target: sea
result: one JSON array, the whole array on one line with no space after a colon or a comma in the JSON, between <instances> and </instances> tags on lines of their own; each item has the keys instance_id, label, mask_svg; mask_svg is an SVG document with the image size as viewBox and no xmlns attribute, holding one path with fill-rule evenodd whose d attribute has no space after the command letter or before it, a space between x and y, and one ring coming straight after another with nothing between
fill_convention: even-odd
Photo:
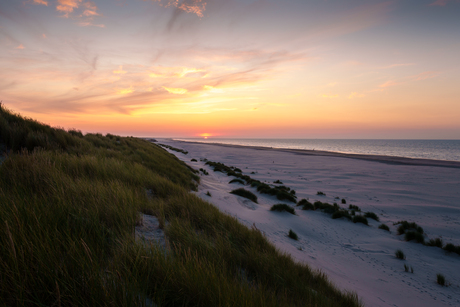
<instances>
[{"instance_id":1,"label":"sea","mask_svg":"<svg viewBox=\"0 0 460 307\"><path fill-rule=\"evenodd\" d=\"M213 138L211 137L207 139L201 138L176 138L175 140L194 142L227 144L247 146L255 146L273 148L300 149L355 154L377 155L438 160L453 161L460 161L460 140L388 140L380 139L376 140L362 139L251 139L229 138Z\"/></svg>"}]
</instances>

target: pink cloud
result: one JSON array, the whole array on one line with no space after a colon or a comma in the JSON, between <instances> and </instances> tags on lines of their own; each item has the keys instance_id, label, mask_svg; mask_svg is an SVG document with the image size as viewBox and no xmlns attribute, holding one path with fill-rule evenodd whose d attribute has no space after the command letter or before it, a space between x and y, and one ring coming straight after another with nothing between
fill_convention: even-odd
<instances>
[{"instance_id":1,"label":"pink cloud","mask_svg":"<svg viewBox=\"0 0 460 307\"><path fill-rule=\"evenodd\" d=\"M82 1L83 0L57 0L58 3L56 7L56 10L62 13L64 13L63 17L68 17L69 15L69 13L71 13L76 9L78 8Z\"/></svg>"},{"instance_id":2,"label":"pink cloud","mask_svg":"<svg viewBox=\"0 0 460 307\"><path fill-rule=\"evenodd\" d=\"M48 6L48 2L45 0L33 0L33 3L39 5L43 5Z\"/></svg>"},{"instance_id":3,"label":"pink cloud","mask_svg":"<svg viewBox=\"0 0 460 307\"><path fill-rule=\"evenodd\" d=\"M200 17L203 17L203 14L206 8L207 3L202 0L185 0L180 3L180 1L178 0L165 0L167 1L159 0L153 0L154 2L158 2L161 6L168 7L174 6L175 7L188 13L193 13ZM168 2L164 4L163 3L163 2Z\"/></svg>"}]
</instances>

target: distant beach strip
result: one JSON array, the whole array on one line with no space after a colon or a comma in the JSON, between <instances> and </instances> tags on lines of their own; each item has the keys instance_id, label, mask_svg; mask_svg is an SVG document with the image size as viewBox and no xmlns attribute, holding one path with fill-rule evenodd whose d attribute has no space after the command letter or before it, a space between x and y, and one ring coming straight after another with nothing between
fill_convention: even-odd
<instances>
[{"instance_id":1,"label":"distant beach strip","mask_svg":"<svg viewBox=\"0 0 460 307\"><path fill-rule=\"evenodd\" d=\"M260 150L270 150L284 152L289 152L302 155L329 156L366 160L385 163L408 165L431 166L456 168L460 168L460 140L444 141L439 142L451 142L453 145L444 149L449 152L443 155L456 160L441 160L433 158L421 158L406 156L402 155L412 152L400 149L401 156L384 155L390 151L382 150L381 154L348 153L346 152L321 150L303 149L295 148L295 146L287 147L265 146L255 145L260 143L278 145L280 144L279 140L245 140L244 144L234 144L242 141L230 139L221 139L210 141L209 140L203 141L200 139L173 139L176 141L182 142L201 143L226 147L245 147ZM331 141L349 141L353 142L358 141L369 142L369 140L323 140L328 142ZM426 151L425 156L436 156L435 154L429 155L428 152L433 151L433 147L429 147L432 149ZM292 140L301 142L317 141L319 140ZM399 140L387 140L387 142L399 142ZM410 140L417 142L420 140ZM285 145L290 145L288 141ZM428 141L431 142L437 142L439 141ZM441 156L439 153L437 156Z\"/></svg>"}]
</instances>

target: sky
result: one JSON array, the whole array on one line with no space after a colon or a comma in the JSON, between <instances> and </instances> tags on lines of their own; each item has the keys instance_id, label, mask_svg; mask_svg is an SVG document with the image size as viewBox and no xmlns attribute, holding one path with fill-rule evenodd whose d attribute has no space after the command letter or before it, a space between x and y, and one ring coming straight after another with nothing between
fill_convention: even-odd
<instances>
[{"instance_id":1,"label":"sky","mask_svg":"<svg viewBox=\"0 0 460 307\"><path fill-rule=\"evenodd\" d=\"M0 100L8 109L49 125L95 133L107 133L143 137L327 138L370 139L460 139L460 0L398 0L390 1L360 0L77 0L0 0Z\"/></svg>"}]
</instances>

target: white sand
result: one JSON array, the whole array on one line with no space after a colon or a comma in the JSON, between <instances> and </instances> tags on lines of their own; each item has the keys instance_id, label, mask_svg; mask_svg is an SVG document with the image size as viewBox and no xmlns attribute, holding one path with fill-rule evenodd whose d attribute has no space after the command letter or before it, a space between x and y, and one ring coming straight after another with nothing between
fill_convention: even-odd
<instances>
[{"instance_id":1,"label":"white sand","mask_svg":"<svg viewBox=\"0 0 460 307\"><path fill-rule=\"evenodd\" d=\"M197 195L218 207L220 210L237 217L244 225L254 225L266 234L267 238L281 250L290 254L299 262L303 262L326 273L334 284L342 289L356 291L366 306L460 306L460 257L457 254L447 254L442 249L404 241L403 236L398 236L393 223L404 219L410 222L415 222L424 228L427 238L442 237L445 243L460 245L460 169L455 163L450 167L425 166L439 162L430 163L430 160L408 161L419 166L403 164L409 160L396 159L398 164L385 163L362 159L373 157L360 156L361 159L353 159L341 155L317 155L300 154L294 151L261 149L159 140L160 143L187 150L190 153L187 155L168 150L195 169L204 168L209 172L209 176L201 176L201 183ZM257 193L255 188L244 187L258 195L258 205L246 199L229 193L232 190L243 186L239 184L227 184L233 177L214 171L199 160L204 159L243 169L243 173L264 182L273 183L276 180L295 190L299 199L308 198L311 201L336 202L343 207L351 204L359 206L364 211L372 211L380 217L380 222L369 219L369 226L355 224L343 219L333 220L330 215L318 211L303 211L296 207L297 216L268 210L274 204L282 202L271 196ZM436 273L444 274L449 287L442 287L436 283ZM403 250L407 257L405 261L395 258L394 253L397 249ZM286 237L290 228L299 235L299 242ZM391 233L376 228L383 222L390 227ZM404 271L404 263L414 268L413 274ZM347 199L347 205L341 205L336 196ZM317 190L326 193L326 196L316 196ZM198 162L189 161L194 157ZM212 197L205 195L208 190ZM292 202L283 202L295 206Z\"/></svg>"}]
</instances>

